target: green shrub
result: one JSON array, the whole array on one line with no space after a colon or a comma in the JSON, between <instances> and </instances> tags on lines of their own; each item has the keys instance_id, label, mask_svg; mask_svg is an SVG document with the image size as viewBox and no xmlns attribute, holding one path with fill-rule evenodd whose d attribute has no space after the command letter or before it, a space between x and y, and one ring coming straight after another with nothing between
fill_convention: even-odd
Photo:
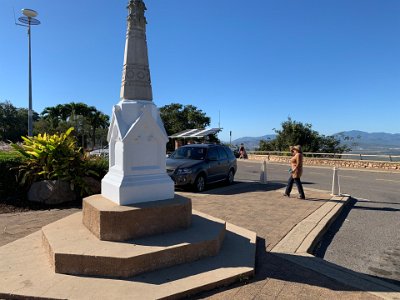
<instances>
[{"instance_id":1,"label":"green shrub","mask_svg":"<svg viewBox=\"0 0 400 300\"><path fill-rule=\"evenodd\" d=\"M17 169L21 164L24 159L18 152L12 151L0 151L0 199L5 199L11 196L15 196L19 194L24 195L23 190L19 187L17 177L18 173Z\"/></svg>"},{"instance_id":2,"label":"green shrub","mask_svg":"<svg viewBox=\"0 0 400 300\"><path fill-rule=\"evenodd\" d=\"M50 135L46 134L42 134L32 137L22 137L23 141L23 145L11 144L13 148L23 155L25 159L19 167L19 178L21 184L30 186L32 183L43 180L62 180L70 183L72 190L78 191L82 195L90 193L86 184L84 178L88 176L93 176L98 177L98 174L89 168L89 156L82 151L77 145L76 140L70 133L75 129L71 127L65 133Z\"/></svg>"},{"instance_id":3,"label":"green shrub","mask_svg":"<svg viewBox=\"0 0 400 300\"><path fill-rule=\"evenodd\" d=\"M0 151L0 161L14 160L17 159L17 160L22 158L21 154L17 151Z\"/></svg>"},{"instance_id":4,"label":"green shrub","mask_svg":"<svg viewBox=\"0 0 400 300\"><path fill-rule=\"evenodd\" d=\"M109 168L109 164L108 157L98 156L91 156L89 160L87 162L87 168L91 170L97 174L97 176L92 176L99 180L101 180L107 173Z\"/></svg>"}]
</instances>

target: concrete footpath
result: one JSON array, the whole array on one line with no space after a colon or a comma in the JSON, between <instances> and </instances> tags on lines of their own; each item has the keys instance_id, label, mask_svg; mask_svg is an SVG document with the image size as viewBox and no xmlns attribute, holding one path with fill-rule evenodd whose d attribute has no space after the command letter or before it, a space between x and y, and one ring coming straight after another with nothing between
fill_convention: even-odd
<instances>
[{"instance_id":1,"label":"concrete footpath","mask_svg":"<svg viewBox=\"0 0 400 300\"><path fill-rule=\"evenodd\" d=\"M256 274L254 278L233 285L197 295L196 299L323 299L331 298L338 299L400 299L400 288L382 280L361 274L326 262L309 254L316 241L340 212L349 197L332 197L324 192L306 189L306 201L295 198L286 198L282 196L282 185L238 182L231 186L215 188L200 194L176 192L192 199L193 209L200 211L228 222L256 232L257 236ZM67 209L63 210L35 211L21 213L0 215L0 246L4 245L38 230L43 226L77 211L77 209Z\"/></svg>"}]
</instances>

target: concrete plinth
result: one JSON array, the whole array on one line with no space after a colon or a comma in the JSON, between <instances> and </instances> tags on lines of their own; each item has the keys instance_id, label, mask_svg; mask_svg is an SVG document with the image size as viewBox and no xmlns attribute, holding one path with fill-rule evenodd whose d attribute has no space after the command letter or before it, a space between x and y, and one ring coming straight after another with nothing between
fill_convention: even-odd
<instances>
[{"instance_id":1,"label":"concrete plinth","mask_svg":"<svg viewBox=\"0 0 400 300\"><path fill-rule=\"evenodd\" d=\"M101 195L94 195L83 199L83 223L99 240L116 241L121 241L174 231L187 228L191 225L192 208L190 199L177 195L173 199L158 201L145 202L127 206L121 206L109 200Z\"/></svg>"},{"instance_id":2,"label":"concrete plinth","mask_svg":"<svg viewBox=\"0 0 400 300\"><path fill-rule=\"evenodd\" d=\"M175 266L122 280L118 279L67 275L54 272L49 262L47 253L42 245L41 232L37 232L0 248L0 298L70 299L151 299L178 298L192 295L198 292L229 284L254 274L256 234L245 229L227 223L224 242L218 255L206 258L190 263Z\"/></svg>"},{"instance_id":3,"label":"concrete plinth","mask_svg":"<svg viewBox=\"0 0 400 300\"><path fill-rule=\"evenodd\" d=\"M110 277L131 277L135 275L171 266L194 261L206 257L218 254L225 235L225 222L200 213L193 215L192 225L188 229L166 234L157 235L125 242L116 242L102 241L93 236L81 222L83 213L77 213L61 220L48 225L42 228L44 248L47 250L50 261L56 273Z\"/></svg>"}]
</instances>

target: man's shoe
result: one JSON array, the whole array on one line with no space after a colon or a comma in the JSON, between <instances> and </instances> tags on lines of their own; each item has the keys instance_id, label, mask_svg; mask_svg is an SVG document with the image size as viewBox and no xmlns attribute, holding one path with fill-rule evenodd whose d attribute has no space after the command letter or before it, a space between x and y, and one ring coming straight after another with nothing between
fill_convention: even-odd
<instances>
[{"instance_id":1,"label":"man's shoe","mask_svg":"<svg viewBox=\"0 0 400 300\"><path fill-rule=\"evenodd\" d=\"M290 198L290 195L289 195L285 193L284 192L283 196L286 197Z\"/></svg>"},{"instance_id":2,"label":"man's shoe","mask_svg":"<svg viewBox=\"0 0 400 300\"><path fill-rule=\"evenodd\" d=\"M305 199L304 195L303 197L301 196L296 197L299 199L303 199L304 200Z\"/></svg>"}]
</instances>

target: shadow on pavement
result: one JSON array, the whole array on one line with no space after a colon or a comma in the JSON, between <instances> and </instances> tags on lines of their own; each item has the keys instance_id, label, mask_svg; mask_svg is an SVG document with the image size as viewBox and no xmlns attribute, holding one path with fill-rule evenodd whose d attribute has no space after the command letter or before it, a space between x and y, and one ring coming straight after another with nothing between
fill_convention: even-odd
<instances>
[{"instance_id":1,"label":"shadow on pavement","mask_svg":"<svg viewBox=\"0 0 400 300\"><path fill-rule=\"evenodd\" d=\"M250 288L252 284L265 280L265 287L268 288L268 280L275 280L282 281L282 289L287 282L305 284L328 289L334 291L339 291L358 292L362 290L356 288L339 282L333 279L309 269L300 265L307 265L311 263L317 263L322 259L310 256L300 256L283 253L273 253L265 251L266 247L265 239L257 237L256 268L254 277L244 282L240 282L227 287L220 288L197 295L194 299L203 299L224 291L247 286ZM323 262L327 264L345 271L350 274L357 276L366 276L366 274L356 272L325 261ZM381 290L378 288L371 288L369 292L387 292L387 290ZM391 281L392 284L399 285L400 282ZM383 278L374 276L375 279L386 280ZM297 261L299 264L293 262L291 261ZM274 287L276 289L276 281Z\"/></svg>"},{"instance_id":2,"label":"shadow on pavement","mask_svg":"<svg viewBox=\"0 0 400 300\"><path fill-rule=\"evenodd\" d=\"M331 199L327 199L315 198L307 197L307 193L306 195L306 199L305 199L301 201L306 201L323 202L327 202L340 203L343 201L339 200Z\"/></svg>"},{"instance_id":3,"label":"shadow on pavement","mask_svg":"<svg viewBox=\"0 0 400 300\"><path fill-rule=\"evenodd\" d=\"M368 201L357 199L357 202L362 203L372 203L370 204L376 203L381 204L385 204L400 205L400 203L392 202L386 202L376 201L372 201L368 200Z\"/></svg>"},{"instance_id":4,"label":"shadow on pavement","mask_svg":"<svg viewBox=\"0 0 400 300\"><path fill-rule=\"evenodd\" d=\"M302 265L306 265L313 261L317 264L320 258L309 256L300 256L283 253L272 253L265 251L265 240L258 237L257 244L256 275L253 281L256 281L271 278L287 281L307 284L326 288L331 290L344 291L359 291L359 289L340 283L335 280L316 272L296 264L294 264L290 261L297 261ZM369 275L353 271L329 262L324 261L324 263L346 271L346 272L356 276L363 275L361 276ZM374 278L385 281L385 278L374 276ZM399 285L400 282L391 281L391 283ZM376 290L371 289L370 291L377 292L382 290L374 289Z\"/></svg>"},{"instance_id":5,"label":"shadow on pavement","mask_svg":"<svg viewBox=\"0 0 400 300\"><path fill-rule=\"evenodd\" d=\"M341 213L332 224L316 246L312 254L320 258L324 258L327 250L333 240L335 236L338 232L347 218L351 210L355 209L360 210L383 211L400 211L400 209L398 209L387 207L375 207L355 206L359 202L370 203L373 201L366 201L358 200L354 198L350 198L350 199L346 206L344 206ZM390 283L400 286L400 282L389 278L375 276L367 274L368 276L377 278Z\"/></svg>"},{"instance_id":6,"label":"shadow on pavement","mask_svg":"<svg viewBox=\"0 0 400 300\"><path fill-rule=\"evenodd\" d=\"M354 209L364 210L379 211L388 211L393 212L400 211L400 209L393 208L389 207L369 207L364 206L360 207L354 207Z\"/></svg>"},{"instance_id":7,"label":"shadow on pavement","mask_svg":"<svg viewBox=\"0 0 400 300\"><path fill-rule=\"evenodd\" d=\"M312 185L316 183L312 182L302 181L302 184L305 185Z\"/></svg>"},{"instance_id":8,"label":"shadow on pavement","mask_svg":"<svg viewBox=\"0 0 400 300\"><path fill-rule=\"evenodd\" d=\"M286 186L284 184L277 182L268 182L268 184L263 184L256 182L235 181L232 185L226 186L214 185L210 185L206 191L199 194L220 195L235 195L244 193L264 191L268 191L277 190Z\"/></svg>"},{"instance_id":9,"label":"shadow on pavement","mask_svg":"<svg viewBox=\"0 0 400 300\"><path fill-rule=\"evenodd\" d=\"M323 258L324 258L325 255L328 248L332 242L336 234L340 229L350 212L354 207L357 202L358 201L354 198L350 198L347 204L343 208L340 214L332 224L327 231L320 241L316 246L312 254L318 257Z\"/></svg>"}]
</instances>

